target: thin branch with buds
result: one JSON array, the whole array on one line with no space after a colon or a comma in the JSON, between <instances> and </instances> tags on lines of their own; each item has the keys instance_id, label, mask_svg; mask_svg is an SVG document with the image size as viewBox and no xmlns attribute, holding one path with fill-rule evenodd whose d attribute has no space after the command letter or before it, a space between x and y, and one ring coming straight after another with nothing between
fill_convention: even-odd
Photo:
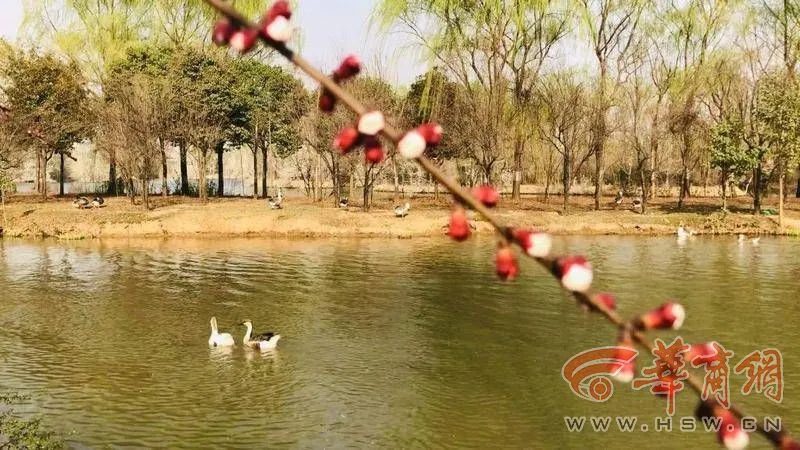
<instances>
[{"instance_id":1,"label":"thin branch with buds","mask_svg":"<svg viewBox=\"0 0 800 450\"><path fill-rule=\"evenodd\" d=\"M490 211L493 202L488 202L479 192L478 196L472 194L442 172L435 163L424 155L412 158L430 175L449 190L457 202L479 213L495 228L501 239L501 248L497 257L498 272L501 276L501 252L514 267L512 275L503 278L510 279L516 274L516 260L507 254L509 244L515 244L550 272L572 295L584 308L598 312L623 333L651 354L656 347L642 332L655 327L642 326L641 317L631 321L624 320L606 300L609 294L591 293L590 288L592 276L590 264L581 257L553 257L548 255L550 244L549 237L539 242L536 237L543 239L544 234L514 229L502 223L499 218ZM336 80L324 74L299 55L287 47L285 43L271 38L268 33L262 32L260 25L252 22L222 0L204 0L219 12L236 30L258 31L258 39L275 50L320 84L322 92L342 103L360 117L370 113L369 109L340 86ZM777 449L800 449L799 445L784 431L769 431L758 425L758 431L768 439ZM407 135L389 124L383 124L379 134L396 145ZM685 382L702 397L703 382L690 373ZM747 416L743 410L733 404L727 409L740 419ZM719 406L712 400L707 400L700 404L710 410ZM677 361L668 362L673 370L680 370ZM682 315L683 308L675 304L666 304L679 307ZM674 324L670 322L663 328L669 328Z\"/></svg>"}]
</instances>

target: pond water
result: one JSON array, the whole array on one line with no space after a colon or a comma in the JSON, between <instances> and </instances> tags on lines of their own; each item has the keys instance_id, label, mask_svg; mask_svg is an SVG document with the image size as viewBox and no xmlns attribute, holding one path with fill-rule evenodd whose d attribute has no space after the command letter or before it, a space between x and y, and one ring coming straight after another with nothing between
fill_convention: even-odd
<instances>
[{"instance_id":1,"label":"pond water","mask_svg":"<svg viewBox=\"0 0 800 450\"><path fill-rule=\"evenodd\" d=\"M234 240L112 241L65 243L0 240L0 390L28 393L32 398L18 410L43 415L47 425L65 436L74 447L299 448L383 447L424 448L598 448L603 447L714 448L714 437L701 432L644 433L567 431L564 416L637 416L645 424L665 415L666 400L620 385L608 403L592 403L577 397L561 377L561 366L576 353L615 342L615 332L600 316L584 314L532 260L522 260L522 276L511 285L496 281L491 263L493 243L489 238L457 245L443 239L417 240L324 240L302 241ZM753 413L780 416L788 428L800 432L800 303L800 240L763 238L759 246L737 244L734 238L698 238L679 246L674 238L557 237L556 250L586 253L595 263L598 287L616 292L621 313L629 317L675 297L685 304L689 315L680 336L689 341L716 339L736 354L731 365L752 351L774 346L783 352L784 402L776 404L757 393L742 395L743 375L731 376L732 399ZM236 324L249 317L260 331L276 330L284 336L276 352L262 355L239 348L227 352L206 348L211 315L240 342L244 329ZM692 416L697 397L687 391L677 394L676 417ZM763 438L753 437L753 448L768 448Z\"/></svg>"}]
</instances>

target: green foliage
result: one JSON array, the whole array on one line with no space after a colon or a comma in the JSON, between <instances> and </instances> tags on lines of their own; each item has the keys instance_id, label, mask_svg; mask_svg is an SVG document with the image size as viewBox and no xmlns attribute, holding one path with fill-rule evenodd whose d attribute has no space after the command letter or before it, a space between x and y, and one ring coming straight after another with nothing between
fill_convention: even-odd
<instances>
[{"instance_id":1,"label":"green foliage","mask_svg":"<svg viewBox=\"0 0 800 450\"><path fill-rule=\"evenodd\" d=\"M762 132L769 148L769 154L785 169L800 159L800 85L792 78L772 75L764 79L759 90L759 101L755 113L756 119L763 125Z\"/></svg>"},{"instance_id":2,"label":"green foliage","mask_svg":"<svg viewBox=\"0 0 800 450\"><path fill-rule=\"evenodd\" d=\"M463 120L465 109L463 94L458 84L450 80L442 70L435 68L419 76L411 86L406 96L404 115L407 121L412 125L417 125L431 121L439 123L447 130L454 130L458 121ZM427 152L430 157L440 159L449 159L463 155L463 143L458 141L462 135L444 134L441 144L435 148L428 149Z\"/></svg>"},{"instance_id":3,"label":"green foliage","mask_svg":"<svg viewBox=\"0 0 800 450\"><path fill-rule=\"evenodd\" d=\"M252 59L236 58L229 61L229 70L234 81L232 101L235 105L231 119L231 129L229 133L232 142L254 144L261 148L269 147L281 158L287 157L298 151L302 143L300 136L300 119L307 113L311 106L310 98L298 80L279 67L266 65Z\"/></svg>"},{"instance_id":4,"label":"green foliage","mask_svg":"<svg viewBox=\"0 0 800 450\"><path fill-rule=\"evenodd\" d=\"M11 450L22 449L32 449L53 450L66 448L61 439L54 433L46 430L39 419L24 420L15 416L12 411L7 411L0 414L0 447ZM0 396L0 405L6 405L16 403L27 400L27 396L11 393L2 393Z\"/></svg>"},{"instance_id":5,"label":"green foliage","mask_svg":"<svg viewBox=\"0 0 800 450\"><path fill-rule=\"evenodd\" d=\"M35 53L12 52L5 62L2 72L8 83L2 90L10 112L7 122L3 127L13 127L16 132L15 140L19 147L34 149L41 153L41 157L46 161L56 152L70 152L74 144L91 138L93 129L93 119L90 106L90 97L85 87L85 81L77 65L65 62L50 54L42 56Z\"/></svg>"},{"instance_id":6,"label":"green foliage","mask_svg":"<svg viewBox=\"0 0 800 450\"><path fill-rule=\"evenodd\" d=\"M744 128L741 120L732 118L724 120L715 126L712 131L711 144L711 166L720 169L723 173L726 179L730 176L736 176L743 175L757 165L757 159L758 155L751 151L745 143L743 139Z\"/></svg>"}]
</instances>

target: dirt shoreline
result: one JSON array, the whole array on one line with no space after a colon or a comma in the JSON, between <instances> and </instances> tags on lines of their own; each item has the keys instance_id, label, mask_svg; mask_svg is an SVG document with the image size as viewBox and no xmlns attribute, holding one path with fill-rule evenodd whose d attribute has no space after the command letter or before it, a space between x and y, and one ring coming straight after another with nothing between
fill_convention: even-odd
<instances>
[{"instance_id":1,"label":"dirt shoreline","mask_svg":"<svg viewBox=\"0 0 800 450\"><path fill-rule=\"evenodd\" d=\"M6 204L6 224L4 228L5 237L73 239L147 237L171 238L176 237L228 238L233 237L334 238L406 238L440 236L445 233L449 208L446 200L435 201L431 198L412 199L412 209L407 218L394 218L391 199L379 200L369 213L356 208L345 211L329 205L316 204L301 198L287 200L283 210L270 210L263 200L237 198L215 199L204 206L194 199L174 198L157 200L155 209L147 211L123 198L108 199L104 208L83 210L73 208L70 199L51 199L45 202L31 198L18 197ZM779 229L776 217L755 216L743 209L747 204L733 205L732 212L724 213L712 204L715 199L686 206L685 211L675 211L667 201L653 205L645 215L627 209L591 211L588 199L577 198L573 213L564 215L556 211L558 203L554 201L544 204L531 200L509 207L498 208L497 214L505 223L534 228L558 235L672 235L680 224L699 234L729 234L800 235L800 203L790 204L784 229ZM489 235L494 232L489 224L478 218L474 221L476 235Z\"/></svg>"}]
</instances>

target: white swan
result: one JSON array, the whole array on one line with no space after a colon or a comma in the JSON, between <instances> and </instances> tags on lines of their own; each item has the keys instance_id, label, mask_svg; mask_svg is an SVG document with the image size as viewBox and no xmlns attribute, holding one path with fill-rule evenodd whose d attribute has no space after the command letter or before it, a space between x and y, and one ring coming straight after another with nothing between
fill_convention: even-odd
<instances>
[{"instance_id":1,"label":"white swan","mask_svg":"<svg viewBox=\"0 0 800 450\"><path fill-rule=\"evenodd\" d=\"M212 317L210 321L211 327L211 334L209 338L208 343L210 347L227 347L234 346L235 342L231 334L227 333L218 333L218 327L216 317Z\"/></svg>"},{"instance_id":2,"label":"white swan","mask_svg":"<svg viewBox=\"0 0 800 450\"><path fill-rule=\"evenodd\" d=\"M281 336L272 332L263 333L252 337L253 324L251 320L246 320L241 324L248 327L243 339L243 344L257 350L264 351L275 349L279 340L281 339Z\"/></svg>"},{"instance_id":3,"label":"white swan","mask_svg":"<svg viewBox=\"0 0 800 450\"><path fill-rule=\"evenodd\" d=\"M760 237L756 238L753 238L752 241L752 245L757 246L760 244Z\"/></svg>"}]
</instances>

